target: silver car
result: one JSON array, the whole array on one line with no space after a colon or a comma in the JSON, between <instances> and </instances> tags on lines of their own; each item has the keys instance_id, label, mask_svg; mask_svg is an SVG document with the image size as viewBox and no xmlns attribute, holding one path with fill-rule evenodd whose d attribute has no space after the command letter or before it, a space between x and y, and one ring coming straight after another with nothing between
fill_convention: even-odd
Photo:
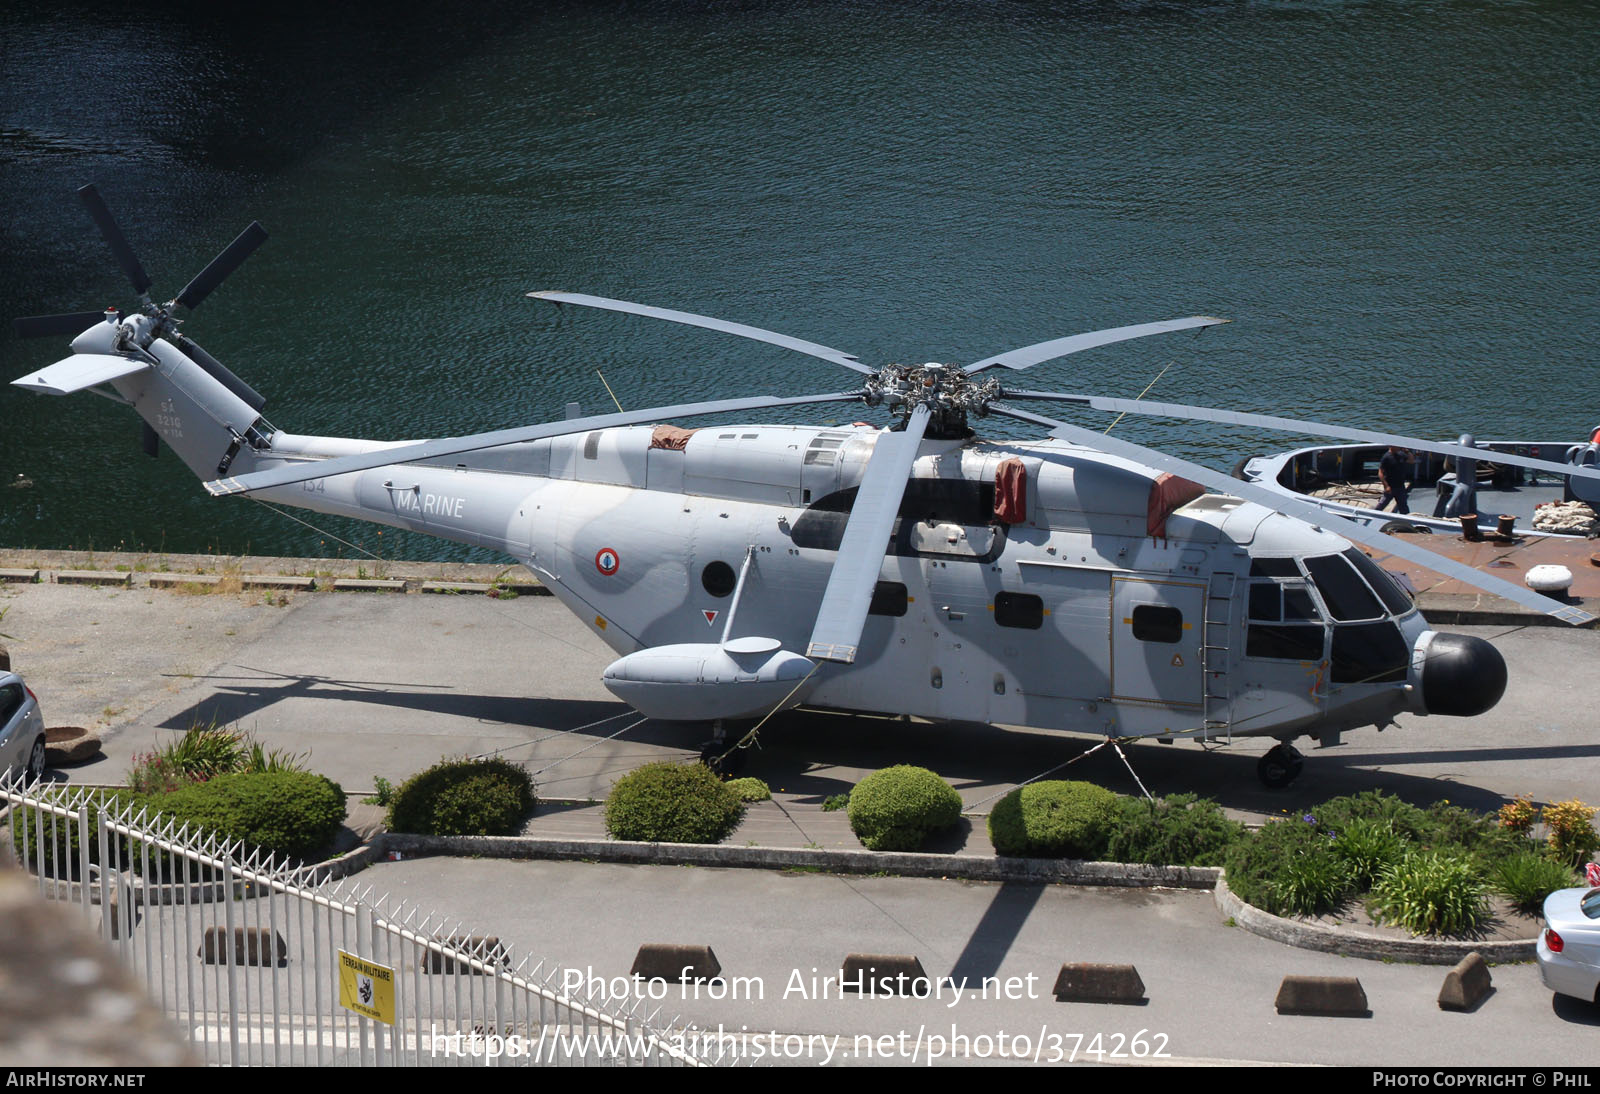
<instances>
[{"instance_id":1,"label":"silver car","mask_svg":"<svg viewBox=\"0 0 1600 1094\"><path fill-rule=\"evenodd\" d=\"M1547 897L1543 909L1546 925L1538 940L1537 959L1544 984L1554 992L1600 1004L1600 886L1559 890Z\"/></svg>"},{"instance_id":2,"label":"silver car","mask_svg":"<svg viewBox=\"0 0 1600 1094\"><path fill-rule=\"evenodd\" d=\"M45 726L37 699L18 674L6 672L0 674L0 743L0 770L16 774L25 772L29 782L37 781L44 774L46 759L46 745Z\"/></svg>"}]
</instances>

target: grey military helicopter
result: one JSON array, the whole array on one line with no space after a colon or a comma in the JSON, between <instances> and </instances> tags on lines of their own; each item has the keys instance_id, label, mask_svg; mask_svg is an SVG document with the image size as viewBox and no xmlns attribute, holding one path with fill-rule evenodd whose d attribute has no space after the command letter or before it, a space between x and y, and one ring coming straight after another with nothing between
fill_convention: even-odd
<instances>
[{"instance_id":1,"label":"grey military helicopter","mask_svg":"<svg viewBox=\"0 0 1600 1094\"><path fill-rule=\"evenodd\" d=\"M488 547L522 562L617 654L603 681L621 699L650 718L716 724L798 706L1035 727L1121 738L1277 738L1257 769L1267 786L1285 786L1302 770L1297 738L1334 742L1344 730L1389 724L1400 713L1475 715L1492 708L1506 687L1506 664L1487 641L1434 631L1400 585L1352 543L1369 545L1578 625L1590 614L1219 471L1011 405L1038 402L1247 425L1470 456L1456 445L1256 414L1009 387L998 376L1109 343L1224 323L1204 315L1056 338L970 363L868 366L851 354L786 335L699 315L567 292L530 292L532 299L646 316L757 340L829 361L861 377L848 390L789 397L758 395L583 417L447 439L395 442L288 434L262 416L265 399L179 330L178 305L192 312L266 237L254 223L166 305L151 301L149 278L93 185L79 192L141 300L138 308L19 319L20 336L71 336L72 355L13 383L58 396L88 389L130 406L143 418L146 451L165 443L219 496L242 494ZM855 403L888 412L889 426L712 425L688 430L661 422L782 407ZM971 425L990 414L1042 427L1049 436L1036 442L982 441ZM1500 453L1496 460L1561 474L1597 473Z\"/></svg>"}]
</instances>

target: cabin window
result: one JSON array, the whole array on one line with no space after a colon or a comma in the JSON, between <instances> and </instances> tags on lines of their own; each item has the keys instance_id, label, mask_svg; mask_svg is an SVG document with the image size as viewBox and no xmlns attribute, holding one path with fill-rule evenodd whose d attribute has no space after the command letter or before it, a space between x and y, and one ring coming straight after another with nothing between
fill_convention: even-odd
<instances>
[{"instance_id":1,"label":"cabin window","mask_svg":"<svg viewBox=\"0 0 1600 1094\"><path fill-rule=\"evenodd\" d=\"M1412 600L1395 580L1366 554L1355 548L1351 548L1342 553L1357 569L1380 598L1391 614L1399 616L1408 613L1413 607Z\"/></svg>"},{"instance_id":2,"label":"cabin window","mask_svg":"<svg viewBox=\"0 0 1600 1094\"><path fill-rule=\"evenodd\" d=\"M1249 586L1248 618L1253 621L1270 622L1295 621L1320 621L1321 614L1309 592L1302 583L1282 584L1275 581L1257 581Z\"/></svg>"},{"instance_id":3,"label":"cabin window","mask_svg":"<svg viewBox=\"0 0 1600 1094\"><path fill-rule=\"evenodd\" d=\"M1253 658L1299 661L1318 661L1322 659L1323 651L1324 628L1320 626L1284 624L1278 625L1251 623L1247 631L1246 656Z\"/></svg>"},{"instance_id":4,"label":"cabin window","mask_svg":"<svg viewBox=\"0 0 1600 1094\"><path fill-rule=\"evenodd\" d=\"M996 594L994 605L995 620L1000 626L1027 629L1038 629L1042 627L1044 610L1041 598L1032 594L1001 592Z\"/></svg>"},{"instance_id":5,"label":"cabin window","mask_svg":"<svg viewBox=\"0 0 1600 1094\"><path fill-rule=\"evenodd\" d=\"M887 581L878 581L874 589L868 614L895 617L904 617L907 613L909 600L907 587L903 583Z\"/></svg>"},{"instance_id":6,"label":"cabin window","mask_svg":"<svg viewBox=\"0 0 1600 1094\"><path fill-rule=\"evenodd\" d=\"M1250 577L1293 578L1299 578L1301 574L1293 558L1252 558L1251 563Z\"/></svg>"},{"instance_id":7,"label":"cabin window","mask_svg":"<svg viewBox=\"0 0 1600 1094\"><path fill-rule=\"evenodd\" d=\"M23 687L18 684L10 684L0 689L0 721L9 721L23 705Z\"/></svg>"},{"instance_id":8,"label":"cabin window","mask_svg":"<svg viewBox=\"0 0 1600 1094\"><path fill-rule=\"evenodd\" d=\"M1178 643L1183 637L1183 618L1180 610L1171 606L1142 604L1134 607L1131 614L1133 638L1143 641L1166 643Z\"/></svg>"},{"instance_id":9,"label":"cabin window","mask_svg":"<svg viewBox=\"0 0 1600 1094\"><path fill-rule=\"evenodd\" d=\"M1333 683L1370 683L1403 682L1407 679L1410 658L1410 650L1397 624L1386 622L1334 627L1330 660Z\"/></svg>"},{"instance_id":10,"label":"cabin window","mask_svg":"<svg viewBox=\"0 0 1600 1094\"><path fill-rule=\"evenodd\" d=\"M707 564L702 571L702 584L707 593L715 597L722 598L732 593L738 581L731 565L719 560Z\"/></svg>"},{"instance_id":11,"label":"cabin window","mask_svg":"<svg viewBox=\"0 0 1600 1094\"><path fill-rule=\"evenodd\" d=\"M1333 619L1337 621L1352 621L1376 619L1385 616L1385 610L1377 597L1362 580L1349 560L1338 555L1309 558L1305 560L1307 568Z\"/></svg>"}]
</instances>

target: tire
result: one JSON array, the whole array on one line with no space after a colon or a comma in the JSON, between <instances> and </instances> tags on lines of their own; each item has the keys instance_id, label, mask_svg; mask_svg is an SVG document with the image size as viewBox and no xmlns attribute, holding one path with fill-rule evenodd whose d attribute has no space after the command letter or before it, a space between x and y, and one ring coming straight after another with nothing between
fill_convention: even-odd
<instances>
[{"instance_id":1,"label":"tire","mask_svg":"<svg viewBox=\"0 0 1600 1094\"><path fill-rule=\"evenodd\" d=\"M46 765L46 745L44 737L36 738L30 752L26 768L26 775L28 783L32 784L42 780Z\"/></svg>"},{"instance_id":2,"label":"tire","mask_svg":"<svg viewBox=\"0 0 1600 1094\"><path fill-rule=\"evenodd\" d=\"M1258 779L1269 789L1282 789L1290 785L1300 774L1303 768L1303 759L1298 751L1287 745L1278 745L1260 758L1257 769Z\"/></svg>"}]
</instances>

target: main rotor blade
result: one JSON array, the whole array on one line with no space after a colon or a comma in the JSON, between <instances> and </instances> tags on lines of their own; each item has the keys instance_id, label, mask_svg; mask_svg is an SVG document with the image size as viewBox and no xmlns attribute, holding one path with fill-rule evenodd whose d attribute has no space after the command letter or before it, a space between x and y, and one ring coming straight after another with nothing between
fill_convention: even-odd
<instances>
[{"instance_id":1,"label":"main rotor blade","mask_svg":"<svg viewBox=\"0 0 1600 1094\"><path fill-rule=\"evenodd\" d=\"M137 295L144 296L148 291L152 283L99 193L95 185L91 183L79 188L78 193L125 273L129 276Z\"/></svg>"},{"instance_id":2,"label":"main rotor blade","mask_svg":"<svg viewBox=\"0 0 1600 1094\"><path fill-rule=\"evenodd\" d=\"M667 419L784 406L859 401L864 393L857 391L795 397L761 396L649 408L632 412L568 419L551 423L500 430L461 437L439 439L324 460L315 460L204 483L206 490L216 496L226 496L397 464L402 464L590 430L662 421Z\"/></svg>"},{"instance_id":3,"label":"main rotor blade","mask_svg":"<svg viewBox=\"0 0 1600 1094\"><path fill-rule=\"evenodd\" d=\"M1589 478L1600 479L1600 469L1581 467L1486 449L1470 449L1455 443L1429 441L1407 436L1274 416L1163 402L1029 391L1005 390L1002 397L1063 402L1089 406L1094 409L1112 413L1130 413L1241 425L1390 445L1453 456Z\"/></svg>"},{"instance_id":4,"label":"main rotor blade","mask_svg":"<svg viewBox=\"0 0 1600 1094\"><path fill-rule=\"evenodd\" d=\"M879 578L890 534L907 486L908 478L930 419L929 409L921 404L914 409L903 431L880 433L864 473L842 537L807 650L807 657L849 663L855 660L876 582Z\"/></svg>"},{"instance_id":5,"label":"main rotor blade","mask_svg":"<svg viewBox=\"0 0 1600 1094\"><path fill-rule=\"evenodd\" d=\"M174 300L192 310L197 308L203 301L213 291L267 239L267 233L259 222L252 222L245 230L184 287Z\"/></svg>"},{"instance_id":6,"label":"main rotor blade","mask_svg":"<svg viewBox=\"0 0 1600 1094\"><path fill-rule=\"evenodd\" d=\"M1543 596L1528 589L1478 571L1462 563L1346 519L1307 502L1285 496L1203 466L1146 447L1018 409L990 404L989 411L1050 428L1051 435L1196 481L1220 493L1249 500L1347 538L1406 559L1436 572L1577 626L1595 619L1590 613Z\"/></svg>"},{"instance_id":7,"label":"main rotor blade","mask_svg":"<svg viewBox=\"0 0 1600 1094\"><path fill-rule=\"evenodd\" d=\"M18 338L57 337L68 335L76 336L96 323L105 321L105 311L99 311L18 318L14 320L14 331Z\"/></svg>"},{"instance_id":8,"label":"main rotor blade","mask_svg":"<svg viewBox=\"0 0 1600 1094\"><path fill-rule=\"evenodd\" d=\"M689 313L594 296L553 291L528 292L526 297L634 314L709 329L768 343L823 359L866 375L872 375L874 370L861 364L857 356L815 343L751 326Z\"/></svg>"},{"instance_id":9,"label":"main rotor blade","mask_svg":"<svg viewBox=\"0 0 1600 1094\"><path fill-rule=\"evenodd\" d=\"M1203 316L1187 318L1087 332L1035 344L981 360L965 367L967 373L972 374L997 366L1013 369L1024 369L1043 362L1103 345L1167 332L1225 324L1231 320Z\"/></svg>"}]
</instances>

